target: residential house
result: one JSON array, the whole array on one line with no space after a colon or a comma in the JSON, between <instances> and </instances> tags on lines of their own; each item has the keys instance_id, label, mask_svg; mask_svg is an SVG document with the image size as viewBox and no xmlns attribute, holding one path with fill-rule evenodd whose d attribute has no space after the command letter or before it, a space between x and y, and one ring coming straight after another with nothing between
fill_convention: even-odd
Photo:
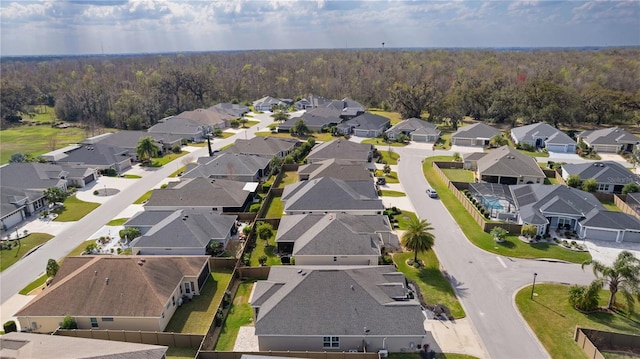
<instances>
[{"instance_id":1,"label":"residential house","mask_svg":"<svg viewBox=\"0 0 640 359\"><path fill-rule=\"evenodd\" d=\"M107 358L130 359L166 359L167 346L152 345L124 342L117 342L117 346L113 341L56 335L49 335L21 332L12 332L0 336L0 357L4 358L29 359L56 358L71 358L70 354L75 358Z\"/></svg>"},{"instance_id":2,"label":"residential house","mask_svg":"<svg viewBox=\"0 0 640 359\"><path fill-rule=\"evenodd\" d=\"M63 164L59 166L67 173L67 185L76 187L81 188L97 180L98 176L98 172L96 169L72 165Z\"/></svg>"},{"instance_id":3,"label":"residential house","mask_svg":"<svg viewBox=\"0 0 640 359\"><path fill-rule=\"evenodd\" d=\"M56 164L87 168L98 170L113 169L119 173L123 172L132 167L132 161L136 155L130 153L127 149L98 142L94 144L82 144L75 148L67 152L62 156L57 156Z\"/></svg>"},{"instance_id":4,"label":"residential house","mask_svg":"<svg viewBox=\"0 0 640 359\"><path fill-rule=\"evenodd\" d=\"M257 111L265 112L266 111L271 111L273 107L287 107L291 104L280 99L275 98L268 96L262 98L253 102L253 108Z\"/></svg>"},{"instance_id":5,"label":"residential house","mask_svg":"<svg viewBox=\"0 0 640 359\"><path fill-rule=\"evenodd\" d=\"M259 182L265 177L269 175L270 158L236 153L221 153L212 157L199 157L196 164L188 164L181 178L190 178L201 177L221 179L226 179L244 182Z\"/></svg>"},{"instance_id":6,"label":"residential house","mask_svg":"<svg viewBox=\"0 0 640 359\"><path fill-rule=\"evenodd\" d=\"M346 160L330 159L320 161L316 161L313 163L302 165L298 168L298 176L299 180L311 180L323 177L330 177L340 179L347 182L354 181L364 181L371 180L373 176L372 172L366 168L363 162L357 162Z\"/></svg>"},{"instance_id":7,"label":"residential house","mask_svg":"<svg viewBox=\"0 0 640 359\"><path fill-rule=\"evenodd\" d=\"M492 138L501 132L497 129L480 122L474 124L458 128L456 132L451 135L451 144L458 146L479 146L481 147L488 146L491 139Z\"/></svg>"},{"instance_id":8,"label":"residential house","mask_svg":"<svg viewBox=\"0 0 640 359\"><path fill-rule=\"evenodd\" d=\"M167 136L172 139L186 140L192 142L203 142L213 130L208 126L191 119L181 119L174 117L169 117L164 119L163 119L148 129L148 132L153 136Z\"/></svg>"},{"instance_id":9,"label":"residential house","mask_svg":"<svg viewBox=\"0 0 640 359\"><path fill-rule=\"evenodd\" d=\"M593 194L569 187L560 185L553 185L531 184L510 186L513 200L517 210L517 222L521 224L532 224L538 227L538 236L555 231L576 231L580 239L589 239L622 242L620 241L640 242L640 220L633 216L620 212L608 211Z\"/></svg>"},{"instance_id":10,"label":"residential house","mask_svg":"<svg viewBox=\"0 0 640 359\"><path fill-rule=\"evenodd\" d=\"M376 352L383 349L392 352L416 351L425 341L424 317L420 304L411 293L404 275L391 266L334 266L330 268L325 266L272 266L268 279L256 282L249 297L249 302L253 309L253 321L260 351L282 350L305 351L335 351L339 352L356 351Z\"/></svg>"},{"instance_id":11,"label":"residential house","mask_svg":"<svg viewBox=\"0 0 640 359\"><path fill-rule=\"evenodd\" d=\"M581 163L568 163L562 165L562 177L566 182L571 175L578 175L582 181L593 178L598 184L597 192L621 194L624 186L629 183L640 183L640 177L619 163L612 161L597 161L599 162Z\"/></svg>"},{"instance_id":12,"label":"residential house","mask_svg":"<svg viewBox=\"0 0 640 359\"><path fill-rule=\"evenodd\" d=\"M564 132L546 123L536 123L534 124L519 127L511 129L511 136L515 144L525 144L537 148L546 148L548 152L569 153L575 153L576 149L576 142Z\"/></svg>"},{"instance_id":13,"label":"residential house","mask_svg":"<svg viewBox=\"0 0 640 359\"><path fill-rule=\"evenodd\" d=\"M582 131L578 136L578 142L582 141L596 152L614 153L621 152L632 152L638 144L639 140L636 136L621 128L615 127L610 128L593 130Z\"/></svg>"},{"instance_id":14,"label":"residential house","mask_svg":"<svg viewBox=\"0 0 640 359\"><path fill-rule=\"evenodd\" d=\"M342 139L339 139L317 144L310 152L307 157L307 163L311 164L329 159L337 159L365 163L371 162L373 157L373 145L358 143Z\"/></svg>"},{"instance_id":15,"label":"residential house","mask_svg":"<svg viewBox=\"0 0 640 359\"><path fill-rule=\"evenodd\" d=\"M311 94L307 97L295 102L294 105L298 110L310 110L316 108L325 108L331 106L332 108L332 100L325 98L321 96ZM341 106L338 110L342 110Z\"/></svg>"},{"instance_id":16,"label":"residential house","mask_svg":"<svg viewBox=\"0 0 640 359\"><path fill-rule=\"evenodd\" d=\"M297 265L377 265L384 247L389 248L399 248L399 242L397 236L393 233L387 216L381 215L359 215L331 213L327 214L309 214L285 216L281 219L276 237L277 251L282 255L292 255Z\"/></svg>"},{"instance_id":17,"label":"residential house","mask_svg":"<svg viewBox=\"0 0 640 359\"><path fill-rule=\"evenodd\" d=\"M320 108L314 108L307 111L299 117L291 118L278 126L278 132L289 132L295 125L298 121L302 120L310 131L317 132L325 131L331 127L339 124L344 120L340 117L343 112L333 107L324 107Z\"/></svg>"},{"instance_id":18,"label":"residential house","mask_svg":"<svg viewBox=\"0 0 640 359\"><path fill-rule=\"evenodd\" d=\"M141 235L131 242L132 253L142 255L204 255L208 254L209 245L214 242L220 243L224 249L235 234L237 234L236 222L237 216L225 215L206 209L179 209L177 210L146 210L138 213L124 224L125 228L134 227L140 229Z\"/></svg>"},{"instance_id":19,"label":"residential house","mask_svg":"<svg viewBox=\"0 0 640 359\"><path fill-rule=\"evenodd\" d=\"M191 297L199 294L210 273L207 256L78 256L80 257L66 257L52 283L36 297L15 314L22 330L39 333L51 333L57 329L65 316L71 316L75 321L79 329L95 329L163 331L181 302L183 296Z\"/></svg>"},{"instance_id":20,"label":"residential house","mask_svg":"<svg viewBox=\"0 0 640 359\"><path fill-rule=\"evenodd\" d=\"M313 213L349 213L359 215L369 215L381 214L384 210L384 205L378 197L373 181L346 181L329 177L324 177L311 180L299 182L285 186L282 196L284 204L284 211L287 215Z\"/></svg>"},{"instance_id":21,"label":"residential house","mask_svg":"<svg viewBox=\"0 0 640 359\"><path fill-rule=\"evenodd\" d=\"M311 95L298 101L293 105L299 110L310 110L320 108L328 108L340 111L340 116L342 120L347 120L364 113L365 111L365 107L356 101L349 98L344 98L341 100L330 100L320 96Z\"/></svg>"},{"instance_id":22,"label":"residential house","mask_svg":"<svg viewBox=\"0 0 640 359\"><path fill-rule=\"evenodd\" d=\"M534 158L521 153L512 147L507 146L503 146L477 156L478 158L475 162L475 166L472 160L467 166L469 169L477 171L476 177L478 181L511 185L516 184L539 183L544 183L546 176Z\"/></svg>"},{"instance_id":23,"label":"residential house","mask_svg":"<svg viewBox=\"0 0 640 359\"><path fill-rule=\"evenodd\" d=\"M369 138L381 136L390 125L390 120L387 118L382 116L369 113L364 113L340 124L337 127L338 132L345 135L352 134L357 137L367 137Z\"/></svg>"},{"instance_id":24,"label":"residential house","mask_svg":"<svg viewBox=\"0 0 640 359\"><path fill-rule=\"evenodd\" d=\"M178 182L170 182L166 188L153 190L151 197L144 206L145 210L154 209L194 209L198 208L207 209L221 213L233 212L231 213L243 212L247 206L254 198L258 183L252 182L242 182L223 179L214 179L199 177L195 178L186 178Z\"/></svg>"},{"instance_id":25,"label":"residential house","mask_svg":"<svg viewBox=\"0 0 640 359\"><path fill-rule=\"evenodd\" d=\"M238 118L242 117L250 111L249 107L241 104L225 103L220 103L208 108L208 110L212 111L216 111L230 116L234 118Z\"/></svg>"},{"instance_id":26,"label":"residential house","mask_svg":"<svg viewBox=\"0 0 640 359\"><path fill-rule=\"evenodd\" d=\"M418 118L409 118L397 123L386 131L387 138L395 140L399 134L405 134L411 141L420 142L431 142L435 143L439 139L441 132L434 124Z\"/></svg>"},{"instance_id":27,"label":"residential house","mask_svg":"<svg viewBox=\"0 0 640 359\"><path fill-rule=\"evenodd\" d=\"M4 233L36 213L47 208L48 202L44 195L44 191L40 190L23 189L4 186L0 186L0 227Z\"/></svg>"},{"instance_id":28,"label":"residential house","mask_svg":"<svg viewBox=\"0 0 640 359\"><path fill-rule=\"evenodd\" d=\"M138 161L137 154L137 147L141 138L148 137L152 137L155 143L160 150L160 155L170 152L174 146L182 146L181 138L172 135L159 133L152 133L144 131L121 131L117 132L103 134L86 139L81 142L81 144L88 145L92 145L96 143L100 143L125 149L134 158Z\"/></svg>"},{"instance_id":29,"label":"residential house","mask_svg":"<svg viewBox=\"0 0 640 359\"><path fill-rule=\"evenodd\" d=\"M283 158L295 150L295 148L301 143L295 139L266 136L267 137L256 137L246 140L240 139L236 139L235 143L230 147L222 151L224 153L235 153L260 156L269 158L270 159L274 157Z\"/></svg>"},{"instance_id":30,"label":"residential house","mask_svg":"<svg viewBox=\"0 0 640 359\"><path fill-rule=\"evenodd\" d=\"M208 129L208 132L212 132L216 128L223 129L228 128L230 124L230 120L234 119L234 117L223 112L205 109L197 109L190 111L186 111L172 117L171 120L189 121L193 121L202 125Z\"/></svg>"}]
</instances>

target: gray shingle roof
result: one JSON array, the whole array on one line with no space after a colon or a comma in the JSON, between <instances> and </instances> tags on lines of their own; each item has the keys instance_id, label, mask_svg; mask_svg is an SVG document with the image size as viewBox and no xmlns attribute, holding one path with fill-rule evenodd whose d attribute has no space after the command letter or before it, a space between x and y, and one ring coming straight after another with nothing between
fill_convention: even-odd
<instances>
[{"instance_id":1,"label":"gray shingle roof","mask_svg":"<svg viewBox=\"0 0 640 359\"><path fill-rule=\"evenodd\" d=\"M205 126L193 120L187 119L179 119L174 117L170 117L159 122L148 129L150 133L162 134L185 135L195 136L204 132Z\"/></svg>"},{"instance_id":2,"label":"gray shingle roof","mask_svg":"<svg viewBox=\"0 0 640 359\"><path fill-rule=\"evenodd\" d=\"M186 178L179 182L170 182L166 188L154 190L150 199L145 205L145 207L187 207L191 206L196 207L241 207L252 193L243 189L247 183L222 179L211 179L199 177L200 178Z\"/></svg>"},{"instance_id":3,"label":"gray shingle roof","mask_svg":"<svg viewBox=\"0 0 640 359\"><path fill-rule=\"evenodd\" d=\"M90 145L83 145L78 148L71 151L67 152L65 157L57 161L60 163L79 163L91 166L101 167L114 165L132 157L132 155L128 153L127 149L98 142Z\"/></svg>"},{"instance_id":4,"label":"gray shingle roof","mask_svg":"<svg viewBox=\"0 0 640 359\"><path fill-rule=\"evenodd\" d=\"M67 182L61 177L67 177L67 172L59 165L30 162L22 163L10 163L4 166L0 167L0 184L3 186L24 189L34 189L45 190L52 187L57 187Z\"/></svg>"},{"instance_id":5,"label":"gray shingle roof","mask_svg":"<svg viewBox=\"0 0 640 359\"><path fill-rule=\"evenodd\" d=\"M340 179L346 181L364 181L372 179L372 172L366 168L362 162L354 162L347 160L328 159L316 162L312 164L303 165L299 167L298 172L299 175L308 175L309 180L322 177L331 177Z\"/></svg>"},{"instance_id":6,"label":"gray shingle roof","mask_svg":"<svg viewBox=\"0 0 640 359\"><path fill-rule=\"evenodd\" d=\"M355 161L368 162L373 150L373 146L369 144L363 144L341 139L335 140L316 145L311 151L307 157L307 160L315 161L329 159L337 159Z\"/></svg>"},{"instance_id":7,"label":"gray shingle roof","mask_svg":"<svg viewBox=\"0 0 640 359\"><path fill-rule=\"evenodd\" d=\"M225 113L218 111L214 111L206 109L197 109L190 111L186 111L172 117L170 120L173 121L180 120L178 121L189 120L202 125L209 126L218 127L226 124L229 120L233 119L233 117Z\"/></svg>"},{"instance_id":8,"label":"gray shingle roof","mask_svg":"<svg viewBox=\"0 0 640 359\"><path fill-rule=\"evenodd\" d=\"M466 126L461 127L450 137L455 138L469 138L490 139L497 134L501 132L497 129L480 122L474 124Z\"/></svg>"},{"instance_id":9,"label":"gray shingle roof","mask_svg":"<svg viewBox=\"0 0 640 359\"><path fill-rule=\"evenodd\" d=\"M182 177L184 178L205 177L220 177L224 176L232 179L236 176L253 176L257 174L259 170L264 170L270 163L270 158L234 153L222 153L214 157L202 157L198 158L198 163L195 167L191 167L186 170Z\"/></svg>"},{"instance_id":10,"label":"gray shingle roof","mask_svg":"<svg viewBox=\"0 0 640 359\"><path fill-rule=\"evenodd\" d=\"M158 142L167 138L164 134L151 133L144 131L120 131L101 136L97 136L91 139L84 140L80 143L89 145L91 144L100 143L125 149L131 150L136 148L139 142L140 138L147 137L151 137Z\"/></svg>"},{"instance_id":11,"label":"gray shingle roof","mask_svg":"<svg viewBox=\"0 0 640 359\"><path fill-rule=\"evenodd\" d=\"M240 104L224 103L220 103L215 105L208 108L208 110L217 111L229 115L233 117L240 117L245 113L249 112L249 107Z\"/></svg>"},{"instance_id":12,"label":"gray shingle roof","mask_svg":"<svg viewBox=\"0 0 640 359\"><path fill-rule=\"evenodd\" d=\"M297 145L299 141L294 139L266 136L264 137L255 137L249 140L237 139L232 146L222 151L225 153L234 153L249 154L261 156L266 156L270 158L283 151L290 151Z\"/></svg>"},{"instance_id":13,"label":"gray shingle roof","mask_svg":"<svg viewBox=\"0 0 640 359\"><path fill-rule=\"evenodd\" d=\"M582 222L582 226L602 228L624 230L640 231L640 220L633 216L622 212L606 211L599 211Z\"/></svg>"},{"instance_id":14,"label":"gray shingle roof","mask_svg":"<svg viewBox=\"0 0 640 359\"><path fill-rule=\"evenodd\" d=\"M393 275L397 270L392 266L343 267L327 268L313 267L277 266L271 268L268 280L257 282L250 301L253 306L259 306L260 310L255 325L256 335L334 335L339 336L362 335L363 326L370 330L369 335L424 335L424 318L419 303L415 300L396 298L406 296L405 278L402 274Z\"/></svg>"},{"instance_id":15,"label":"gray shingle roof","mask_svg":"<svg viewBox=\"0 0 640 359\"><path fill-rule=\"evenodd\" d=\"M386 133L393 133L397 134L405 132L413 132L423 134L434 135L438 135L441 133L434 124L421 119L415 118L410 118L402 121L396 124L387 130Z\"/></svg>"},{"instance_id":16,"label":"gray shingle roof","mask_svg":"<svg viewBox=\"0 0 640 359\"><path fill-rule=\"evenodd\" d=\"M13 212L30 202L33 202L44 196L43 191L39 190L22 189L4 186L0 186L0 218Z\"/></svg>"},{"instance_id":17,"label":"gray shingle roof","mask_svg":"<svg viewBox=\"0 0 640 359\"><path fill-rule=\"evenodd\" d=\"M567 134L552 126L546 123L536 123L534 124L518 127L511 130L512 135L521 143L528 143L535 142L535 138L543 138L547 144L557 144L561 145L570 144L576 144L575 140L571 139Z\"/></svg>"},{"instance_id":18,"label":"gray shingle roof","mask_svg":"<svg viewBox=\"0 0 640 359\"><path fill-rule=\"evenodd\" d=\"M592 146L597 144L608 145L617 145L625 143L637 144L640 139L623 129L616 127L610 128L584 131L577 136L581 138L587 143Z\"/></svg>"},{"instance_id":19,"label":"gray shingle roof","mask_svg":"<svg viewBox=\"0 0 640 359\"><path fill-rule=\"evenodd\" d=\"M288 120L279 126L280 129L288 129L293 127L301 118L308 127L320 128L334 124L338 124L343 121L340 117L342 111L332 107L321 107L319 108L314 108L307 111L299 117L295 117Z\"/></svg>"},{"instance_id":20,"label":"gray shingle roof","mask_svg":"<svg viewBox=\"0 0 640 359\"><path fill-rule=\"evenodd\" d=\"M343 123L343 125L350 126L360 130L377 130L383 127L390 122L389 118L374 114L370 113L364 113L356 117Z\"/></svg>"},{"instance_id":21,"label":"gray shingle roof","mask_svg":"<svg viewBox=\"0 0 640 359\"><path fill-rule=\"evenodd\" d=\"M515 149L509 146L504 146L492 150L477 161L478 172L484 175L493 175L515 177L521 176L545 178L545 175L534 158L521 153Z\"/></svg>"},{"instance_id":22,"label":"gray shingle roof","mask_svg":"<svg viewBox=\"0 0 640 359\"><path fill-rule=\"evenodd\" d=\"M598 161L600 162L584 163L571 163L562 165L563 170L567 172L568 175L579 175L581 180L593 178L599 183L623 184L640 181L640 177L633 173L622 165L613 161Z\"/></svg>"},{"instance_id":23,"label":"gray shingle roof","mask_svg":"<svg viewBox=\"0 0 640 359\"><path fill-rule=\"evenodd\" d=\"M184 248L205 248L211 240L224 242L227 236L233 227L236 220L236 216L221 215L208 210L175 210L167 216L154 224L148 231L141 236L135 239L132 243L132 247L144 247L167 248L173 247ZM129 222L124 226L130 226ZM153 210L143 212L153 212ZM162 212L166 214L166 211L159 211Z\"/></svg>"},{"instance_id":24,"label":"gray shingle roof","mask_svg":"<svg viewBox=\"0 0 640 359\"><path fill-rule=\"evenodd\" d=\"M329 177L323 177L312 180L299 182L286 186L283 192L282 199L285 211L315 211L338 212L353 210L384 210L384 206L382 202L378 197L374 185L372 181L345 182L345 181Z\"/></svg>"}]
</instances>

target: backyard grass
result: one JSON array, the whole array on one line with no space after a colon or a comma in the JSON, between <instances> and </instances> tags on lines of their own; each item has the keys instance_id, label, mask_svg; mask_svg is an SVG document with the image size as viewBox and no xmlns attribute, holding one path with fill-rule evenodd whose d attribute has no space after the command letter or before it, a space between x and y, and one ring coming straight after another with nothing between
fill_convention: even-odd
<instances>
[{"instance_id":1,"label":"backyard grass","mask_svg":"<svg viewBox=\"0 0 640 359\"><path fill-rule=\"evenodd\" d=\"M187 155L189 152L185 151L180 152L182 153L168 153L161 157L154 157L150 165L150 167L161 167L174 160L183 156Z\"/></svg>"},{"instance_id":2,"label":"backyard grass","mask_svg":"<svg viewBox=\"0 0 640 359\"><path fill-rule=\"evenodd\" d=\"M250 262L250 266L260 266L259 259L263 255L267 256L266 266L278 265L282 264L280 258L276 255L274 255L274 251L276 248L275 236L276 232L274 229L274 235L266 241L256 237L256 243L254 248L251 253Z\"/></svg>"},{"instance_id":3,"label":"backyard grass","mask_svg":"<svg viewBox=\"0 0 640 359\"><path fill-rule=\"evenodd\" d=\"M438 259L433 251L429 251L418 254L419 259L423 261L426 266L419 268L415 268L407 264L407 260L414 258L414 252L393 253L393 261L397 266L399 271L403 273L408 278L416 282L424 299L427 304L442 304L448 307L455 319L465 318L465 313L449 281L445 278L440 270L440 265Z\"/></svg>"},{"instance_id":4,"label":"backyard grass","mask_svg":"<svg viewBox=\"0 0 640 359\"><path fill-rule=\"evenodd\" d=\"M640 314L636 313L629 318L624 315L601 312L597 312L589 314L580 313L571 306L568 301L569 286L556 284L536 284L535 289L536 296L531 300L531 287L525 287L518 292L515 298L516 304L522 315L549 353L552 358L587 358L587 356L573 340L574 331L576 325L587 328L634 334L640 333ZM609 297L609 292L602 290L600 294L600 306L605 306ZM622 300L620 293L616 298Z\"/></svg>"},{"instance_id":5,"label":"backyard grass","mask_svg":"<svg viewBox=\"0 0 640 359\"><path fill-rule=\"evenodd\" d=\"M381 155L384 162L385 160L387 164L392 165L396 165L400 157L401 156L397 153L392 151L391 152L387 151L378 151Z\"/></svg>"},{"instance_id":6,"label":"backyard grass","mask_svg":"<svg viewBox=\"0 0 640 359\"><path fill-rule=\"evenodd\" d=\"M166 359L192 359L196 357L198 351L196 348L184 347L168 347L166 354Z\"/></svg>"},{"instance_id":7,"label":"backyard grass","mask_svg":"<svg viewBox=\"0 0 640 359\"><path fill-rule=\"evenodd\" d=\"M621 212L620 208L617 207L613 201L600 201L603 205L608 211Z\"/></svg>"},{"instance_id":8,"label":"backyard grass","mask_svg":"<svg viewBox=\"0 0 640 359\"><path fill-rule=\"evenodd\" d=\"M267 214L266 212L265 218L281 218L283 214L284 208L284 204L282 201L281 196L272 196L269 202L268 207Z\"/></svg>"},{"instance_id":9,"label":"backyard grass","mask_svg":"<svg viewBox=\"0 0 640 359\"><path fill-rule=\"evenodd\" d=\"M390 197L404 197L407 195L403 192L390 190L381 190L380 193L381 196Z\"/></svg>"},{"instance_id":10,"label":"backyard grass","mask_svg":"<svg viewBox=\"0 0 640 359\"><path fill-rule=\"evenodd\" d=\"M62 129L54 128L48 125L39 125L31 126L23 125L0 131L0 164L8 163L12 154L17 153L29 154L36 157L53 150L62 148L70 144L77 143L86 138L86 134L84 130L79 128L73 127Z\"/></svg>"},{"instance_id":11,"label":"backyard grass","mask_svg":"<svg viewBox=\"0 0 640 359\"><path fill-rule=\"evenodd\" d=\"M448 179L455 182L464 182L473 183L475 180L473 171L463 169L441 169Z\"/></svg>"},{"instance_id":12,"label":"backyard grass","mask_svg":"<svg viewBox=\"0 0 640 359\"><path fill-rule=\"evenodd\" d=\"M376 108L372 108L367 110L370 113L385 117L390 119L391 123L392 126L402 121L402 117L398 112L386 111Z\"/></svg>"},{"instance_id":13,"label":"backyard grass","mask_svg":"<svg viewBox=\"0 0 640 359\"><path fill-rule=\"evenodd\" d=\"M165 332L187 333L194 334L206 334L212 322L218 308L222 300L223 295L231 279L232 272L228 270L218 270L211 273L199 296L194 296L190 302L182 304L176 311L165 329Z\"/></svg>"},{"instance_id":14,"label":"backyard grass","mask_svg":"<svg viewBox=\"0 0 640 359\"><path fill-rule=\"evenodd\" d=\"M573 251L554 244L546 243L540 243L530 244L520 241L517 236L513 235L509 236L501 243L496 243L493 238L489 233L484 232L435 172L432 166L433 161L452 161L452 156L437 156L424 159L423 170L425 177L431 185L438 193L440 199L459 226L465 235L473 244L486 251L507 256L521 258L546 258L562 260L575 263L581 263L591 258L590 254L586 252ZM508 223L503 227L508 230Z\"/></svg>"},{"instance_id":15,"label":"backyard grass","mask_svg":"<svg viewBox=\"0 0 640 359\"><path fill-rule=\"evenodd\" d=\"M153 190L150 190L144 194L139 198L135 201L134 200L133 204L142 204L149 200L151 197Z\"/></svg>"},{"instance_id":16,"label":"backyard grass","mask_svg":"<svg viewBox=\"0 0 640 359\"><path fill-rule=\"evenodd\" d=\"M252 324L252 309L248 302L254 281L246 281L238 285L239 286L228 313L216 344L214 350L219 351L233 351L235 343L240 327L250 325Z\"/></svg>"},{"instance_id":17,"label":"backyard grass","mask_svg":"<svg viewBox=\"0 0 640 359\"><path fill-rule=\"evenodd\" d=\"M78 221L86 215L101 205L98 203L90 202L86 202L79 199L75 196L70 196L63 202L64 206L62 210L54 220L59 222L63 222Z\"/></svg>"},{"instance_id":18,"label":"backyard grass","mask_svg":"<svg viewBox=\"0 0 640 359\"><path fill-rule=\"evenodd\" d=\"M370 138L363 140L359 143L367 144L371 144L377 146L389 146L389 143L385 142L382 138ZM390 142L391 147L403 147L407 146L407 143L402 143L394 141Z\"/></svg>"},{"instance_id":19,"label":"backyard grass","mask_svg":"<svg viewBox=\"0 0 640 359\"><path fill-rule=\"evenodd\" d=\"M387 175L385 175L383 171L379 169L375 171L375 176L378 177L384 177L387 183L392 184L400 183L398 177L397 172L393 171L392 171Z\"/></svg>"},{"instance_id":20,"label":"backyard grass","mask_svg":"<svg viewBox=\"0 0 640 359\"><path fill-rule=\"evenodd\" d=\"M278 188L283 188L288 185L297 182L298 178L297 171L286 171L277 187Z\"/></svg>"},{"instance_id":21,"label":"backyard grass","mask_svg":"<svg viewBox=\"0 0 640 359\"><path fill-rule=\"evenodd\" d=\"M548 178L545 178L544 184L551 185L556 185L561 183L555 178L551 177L546 177Z\"/></svg>"},{"instance_id":22,"label":"backyard grass","mask_svg":"<svg viewBox=\"0 0 640 359\"><path fill-rule=\"evenodd\" d=\"M12 247L9 251L7 249L0 251L0 271L2 271L9 267L19 260L27 253L38 246L44 244L54 236L44 233L31 233L19 240L20 242L20 246ZM42 268L43 271L46 268ZM11 241L12 243L16 241Z\"/></svg>"},{"instance_id":23,"label":"backyard grass","mask_svg":"<svg viewBox=\"0 0 640 359\"><path fill-rule=\"evenodd\" d=\"M119 226L124 225L124 223L130 218L116 218L118 219L113 219L106 224L108 226Z\"/></svg>"},{"instance_id":24,"label":"backyard grass","mask_svg":"<svg viewBox=\"0 0 640 359\"><path fill-rule=\"evenodd\" d=\"M121 178L132 179L138 179L142 178L141 176L137 175L130 174L126 174Z\"/></svg>"}]
</instances>

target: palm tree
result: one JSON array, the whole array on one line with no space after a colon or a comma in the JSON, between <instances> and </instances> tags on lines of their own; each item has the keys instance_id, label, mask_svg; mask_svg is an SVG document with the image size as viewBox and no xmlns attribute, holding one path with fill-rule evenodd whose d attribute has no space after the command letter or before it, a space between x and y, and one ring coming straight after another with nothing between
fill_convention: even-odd
<instances>
[{"instance_id":1,"label":"palm tree","mask_svg":"<svg viewBox=\"0 0 640 359\"><path fill-rule=\"evenodd\" d=\"M281 111L279 111L275 113L270 116L274 119L274 121L281 123L287 121L290 117L288 113Z\"/></svg>"},{"instance_id":2,"label":"palm tree","mask_svg":"<svg viewBox=\"0 0 640 359\"><path fill-rule=\"evenodd\" d=\"M430 250L434 244L435 236L430 232L434 229L429 222L425 220L421 220L416 217L411 217L408 223L408 227L402 236L402 244L408 249L415 252L414 263L418 263L418 253Z\"/></svg>"},{"instance_id":3,"label":"palm tree","mask_svg":"<svg viewBox=\"0 0 640 359\"><path fill-rule=\"evenodd\" d=\"M136 148L136 152L141 162L149 161L151 157L155 157L159 153L160 149L158 145L156 145L155 140L151 137L143 137L139 139L138 144Z\"/></svg>"},{"instance_id":4,"label":"palm tree","mask_svg":"<svg viewBox=\"0 0 640 359\"><path fill-rule=\"evenodd\" d=\"M304 121L301 119L294 124L295 125L291 128L291 132L295 135L302 136L309 132L309 130L307 126Z\"/></svg>"},{"instance_id":5,"label":"palm tree","mask_svg":"<svg viewBox=\"0 0 640 359\"><path fill-rule=\"evenodd\" d=\"M610 296L607 308L611 310L615 303L615 295L620 291L624 295L629 313L633 313L635 301L634 295L640 301L640 260L628 251L621 251L611 267L596 260L588 260L582 264L582 268L587 265L591 264L594 274L603 285L607 285L610 291Z\"/></svg>"}]
</instances>

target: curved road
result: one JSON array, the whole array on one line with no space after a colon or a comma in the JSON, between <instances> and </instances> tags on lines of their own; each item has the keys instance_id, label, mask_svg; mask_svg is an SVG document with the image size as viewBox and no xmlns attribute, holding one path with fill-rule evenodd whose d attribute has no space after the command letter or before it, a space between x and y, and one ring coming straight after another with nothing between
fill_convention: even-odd
<instances>
[{"instance_id":1,"label":"curved road","mask_svg":"<svg viewBox=\"0 0 640 359\"><path fill-rule=\"evenodd\" d=\"M394 148L402 156L398 166L400 182L421 219L425 219L433 224L436 240L434 249L443 267L447 270L448 274L468 317L472 322L484 344L488 358L502 359L521 358L548 358L549 355L521 317L515 306L513 296L518 289L533 282L533 273L537 273L537 282L553 282L586 284L594 280L591 272L582 270L580 265L545 261L508 258L487 252L478 248L469 242L443 204L437 199L429 198L425 192L428 185L422 171L422 159L433 154L431 150L403 148Z\"/></svg>"}]
</instances>

